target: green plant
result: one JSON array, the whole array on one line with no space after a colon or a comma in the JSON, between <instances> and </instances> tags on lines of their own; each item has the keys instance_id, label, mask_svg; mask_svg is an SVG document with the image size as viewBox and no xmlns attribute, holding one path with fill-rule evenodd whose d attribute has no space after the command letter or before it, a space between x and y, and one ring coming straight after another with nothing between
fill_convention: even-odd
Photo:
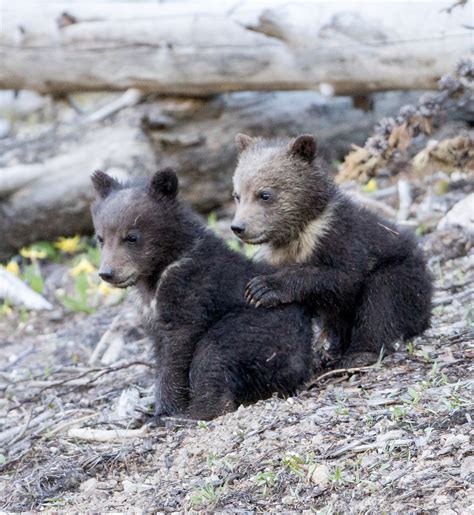
<instances>
[{"instance_id":1,"label":"green plant","mask_svg":"<svg viewBox=\"0 0 474 515\"><path fill-rule=\"evenodd\" d=\"M219 458L216 452L210 452L208 455L207 460L207 464L209 468L210 468L218 462Z\"/></svg>"},{"instance_id":2,"label":"green plant","mask_svg":"<svg viewBox=\"0 0 474 515\"><path fill-rule=\"evenodd\" d=\"M95 309L89 302L88 286L89 288L88 276L84 271L75 276L74 281L74 287L75 295L71 296L65 295L60 299L64 306L72 311L77 312L93 313Z\"/></svg>"},{"instance_id":3,"label":"green plant","mask_svg":"<svg viewBox=\"0 0 474 515\"><path fill-rule=\"evenodd\" d=\"M97 268L99 268L100 264L100 247L96 245L92 246L87 246L86 256L89 261Z\"/></svg>"},{"instance_id":4,"label":"green plant","mask_svg":"<svg viewBox=\"0 0 474 515\"><path fill-rule=\"evenodd\" d=\"M255 475L254 480L257 484L262 490L262 494L265 498L268 492L268 490L272 488L276 481L276 476L274 472L270 471L262 471Z\"/></svg>"},{"instance_id":5,"label":"green plant","mask_svg":"<svg viewBox=\"0 0 474 515\"><path fill-rule=\"evenodd\" d=\"M391 415L391 419L394 421L401 421L406 416L408 412L408 408L405 406L394 406L390 408Z\"/></svg>"},{"instance_id":6,"label":"green plant","mask_svg":"<svg viewBox=\"0 0 474 515\"><path fill-rule=\"evenodd\" d=\"M60 257L58 250L51 242L43 241L39 241L34 243L29 247L33 254L34 255L40 255L45 257L42 259L47 259L51 261L59 261Z\"/></svg>"},{"instance_id":7,"label":"green plant","mask_svg":"<svg viewBox=\"0 0 474 515\"><path fill-rule=\"evenodd\" d=\"M305 471L304 469L305 461L300 455L296 454L286 454L282 460L282 464L288 469L292 472L302 477L305 477Z\"/></svg>"},{"instance_id":8,"label":"green plant","mask_svg":"<svg viewBox=\"0 0 474 515\"><path fill-rule=\"evenodd\" d=\"M230 249L236 252L241 252L242 250L242 246L238 239L232 238L225 241Z\"/></svg>"},{"instance_id":9,"label":"green plant","mask_svg":"<svg viewBox=\"0 0 474 515\"><path fill-rule=\"evenodd\" d=\"M408 387L407 390L408 396L409 394L410 399L409 403L414 404L418 404L421 398L422 394L422 393L414 389L415 388Z\"/></svg>"},{"instance_id":10,"label":"green plant","mask_svg":"<svg viewBox=\"0 0 474 515\"><path fill-rule=\"evenodd\" d=\"M11 314L13 310L12 309L10 305L7 301L3 301L5 302L0 303L0 316L7 316Z\"/></svg>"},{"instance_id":11,"label":"green plant","mask_svg":"<svg viewBox=\"0 0 474 515\"><path fill-rule=\"evenodd\" d=\"M223 490L226 485L216 488L211 484L206 484L192 495L189 502L192 509L200 509L204 507L209 508L213 508L217 503L221 495Z\"/></svg>"},{"instance_id":12,"label":"green plant","mask_svg":"<svg viewBox=\"0 0 474 515\"><path fill-rule=\"evenodd\" d=\"M334 473L329 476L330 481L335 485L339 485L343 483L344 482L343 478L342 469L338 466L336 466Z\"/></svg>"},{"instance_id":13,"label":"green plant","mask_svg":"<svg viewBox=\"0 0 474 515\"><path fill-rule=\"evenodd\" d=\"M208 215L207 220L207 224L211 229L215 229L215 228L217 224L217 216L215 211L213 211Z\"/></svg>"},{"instance_id":14,"label":"green plant","mask_svg":"<svg viewBox=\"0 0 474 515\"><path fill-rule=\"evenodd\" d=\"M44 287L44 281L42 276L41 271L37 262L33 263L25 266L23 273L21 277L24 281L28 283L31 288L38 293L43 293Z\"/></svg>"}]
</instances>

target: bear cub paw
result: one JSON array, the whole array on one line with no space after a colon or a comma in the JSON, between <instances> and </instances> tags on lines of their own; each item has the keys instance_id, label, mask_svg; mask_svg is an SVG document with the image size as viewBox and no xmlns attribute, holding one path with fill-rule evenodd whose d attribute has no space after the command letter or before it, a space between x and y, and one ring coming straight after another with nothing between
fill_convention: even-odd
<instances>
[{"instance_id":1,"label":"bear cub paw","mask_svg":"<svg viewBox=\"0 0 474 515\"><path fill-rule=\"evenodd\" d=\"M351 352L344 355L341 359L337 361L334 368L337 369L345 369L356 368L373 365L378 361L379 357L378 353L366 352Z\"/></svg>"},{"instance_id":2,"label":"bear cub paw","mask_svg":"<svg viewBox=\"0 0 474 515\"><path fill-rule=\"evenodd\" d=\"M293 301L289 294L285 291L283 283L275 273L274 275L258 276L252 279L247 285L245 291L245 296L246 302L257 307L273 307L283 303L289 303Z\"/></svg>"}]
</instances>

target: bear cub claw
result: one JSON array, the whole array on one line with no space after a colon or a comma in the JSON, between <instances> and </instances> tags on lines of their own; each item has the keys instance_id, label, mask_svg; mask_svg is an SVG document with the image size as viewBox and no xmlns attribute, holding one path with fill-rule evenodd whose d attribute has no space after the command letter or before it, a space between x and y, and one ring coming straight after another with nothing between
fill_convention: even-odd
<instances>
[{"instance_id":1,"label":"bear cub claw","mask_svg":"<svg viewBox=\"0 0 474 515\"><path fill-rule=\"evenodd\" d=\"M265 307L265 308L277 306L279 304L292 302L292 300L279 283L275 273L274 275L258 276L252 279L247 285L245 291L245 298L247 303L255 306L256 307Z\"/></svg>"}]
</instances>

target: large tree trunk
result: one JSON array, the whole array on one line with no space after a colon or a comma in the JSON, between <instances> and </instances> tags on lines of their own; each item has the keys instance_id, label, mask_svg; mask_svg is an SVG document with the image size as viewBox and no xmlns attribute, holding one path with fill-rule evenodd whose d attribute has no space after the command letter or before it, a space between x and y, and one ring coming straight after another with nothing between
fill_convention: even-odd
<instances>
[{"instance_id":1,"label":"large tree trunk","mask_svg":"<svg viewBox=\"0 0 474 515\"><path fill-rule=\"evenodd\" d=\"M207 95L230 91L314 89L323 84L336 94L358 94L382 90L434 88L439 77L452 70L459 59L472 53L472 4L446 12L453 0L426 2L376 2L363 0L357 3L323 2L289 3L285 0L259 0L156 3L46 2L16 0L3 3L0 39L0 88L31 89L43 92L65 92L81 90L121 90L133 87L143 91L170 94Z\"/></svg>"},{"instance_id":2,"label":"large tree trunk","mask_svg":"<svg viewBox=\"0 0 474 515\"><path fill-rule=\"evenodd\" d=\"M92 192L89 176L92 171L99 169L124 176L153 173L157 167L173 166L178 172L184 197L202 212L217 208L231 199L231 179L236 160L235 134L239 132L265 136L286 136L306 132L317 133L321 150L328 160L341 159L353 143L362 144L378 118L397 111L400 106L414 101L417 93L387 93L374 95L374 110L368 113L352 108L350 98L326 99L313 92L280 92L276 93L239 93L219 96L210 100L169 98L128 109L116 115L112 124L104 128L95 124L60 126L54 131L31 141L17 140L0 140L0 259L5 258L19 248L39 239L53 239L58 236L91 231L89 208Z\"/></svg>"}]
</instances>

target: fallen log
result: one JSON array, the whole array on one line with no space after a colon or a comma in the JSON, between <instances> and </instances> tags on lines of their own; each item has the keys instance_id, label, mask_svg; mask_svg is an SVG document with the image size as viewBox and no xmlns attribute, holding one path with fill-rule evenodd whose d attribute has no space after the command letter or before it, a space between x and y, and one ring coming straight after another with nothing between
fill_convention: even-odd
<instances>
[{"instance_id":1,"label":"fallen log","mask_svg":"<svg viewBox=\"0 0 474 515\"><path fill-rule=\"evenodd\" d=\"M453 0L436 0L432 2L332 2L328 1L289 3L285 1L260 0L152 3L118 2L40 2L29 0L18 0L2 4L2 30L0 34L0 88L31 89L47 93L61 93L82 90L124 90L137 87L140 91L204 96L224 92L250 90L313 90L321 86L330 93L351 95L384 90L407 89L433 89L441 76L451 71L459 59L472 53L472 7L468 5L447 11Z\"/></svg>"}]
</instances>

